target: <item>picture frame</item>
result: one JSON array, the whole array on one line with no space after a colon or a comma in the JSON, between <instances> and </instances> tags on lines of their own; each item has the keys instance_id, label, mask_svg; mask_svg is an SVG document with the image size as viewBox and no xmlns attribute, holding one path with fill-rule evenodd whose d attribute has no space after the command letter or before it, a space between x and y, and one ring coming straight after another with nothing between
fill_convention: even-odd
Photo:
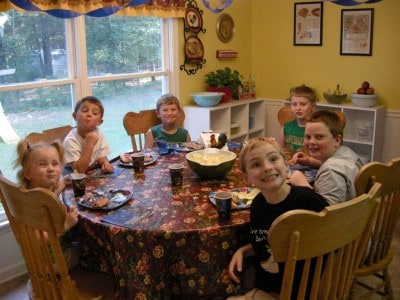
<instances>
[{"instance_id":1,"label":"picture frame","mask_svg":"<svg viewBox=\"0 0 400 300\"><path fill-rule=\"evenodd\" d=\"M340 46L340 55L351 55L372 56L373 23L374 13L374 8L367 8L365 9L343 9L341 12L341 23Z\"/></svg>"},{"instance_id":2,"label":"picture frame","mask_svg":"<svg viewBox=\"0 0 400 300\"><path fill-rule=\"evenodd\" d=\"M319 2L302 2L294 3L294 46L322 46L323 13L323 1Z\"/></svg>"}]
</instances>

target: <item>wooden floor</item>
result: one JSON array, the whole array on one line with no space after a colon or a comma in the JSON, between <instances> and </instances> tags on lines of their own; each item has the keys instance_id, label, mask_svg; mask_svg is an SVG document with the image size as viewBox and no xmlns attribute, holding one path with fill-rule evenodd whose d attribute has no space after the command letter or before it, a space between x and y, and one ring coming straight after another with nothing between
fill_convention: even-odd
<instances>
[{"instance_id":1,"label":"wooden floor","mask_svg":"<svg viewBox=\"0 0 400 300\"><path fill-rule=\"evenodd\" d=\"M27 300L29 299L27 295L25 286L28 279L27 275L22 276L0 285L0 300ZM397 223L392 246L394 251L394 258L391 264L390 269L390 273L392 277L392 285L394 293L394 299L400 299L400 219ZM370 298L372 300L383 298L375 295Z\"/></svg>"}]
</instances>

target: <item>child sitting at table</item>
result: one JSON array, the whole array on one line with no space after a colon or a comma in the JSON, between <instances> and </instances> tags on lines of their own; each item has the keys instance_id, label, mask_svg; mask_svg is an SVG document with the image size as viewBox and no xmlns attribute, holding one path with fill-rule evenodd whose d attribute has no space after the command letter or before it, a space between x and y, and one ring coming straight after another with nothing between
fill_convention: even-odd
<instances>
[{"instance_id":1,"label":"child sitting at table","mask_svg":"<svg viewBox=\"0 0 400 300\"><path fill-rule=\"evenodd\" d=\"M80 173L85 173L89 168L99 164L103 173L112 173L115 169L110 163L107 157L111 152L108 144L104 136L99 127L103 122L104 108L100 100L92 96L88 96L83 98L76 103L74 111L72 115L77 124L77 127L72 129L64 139L65 157L65 165L70 167Z\"/></svg>"},{"instance_id":2,"label":"child sitting at table","mask_svg":"<svg viewBox=\"0 0 400 300\"><path fill-rule=\"evenodd\" d=\"M356 153L346 146L343 146L343 133L345 124L338 114L332 111L326 110L317 110L308 117L305 128L305 136L304 143L308 154L301 152L296 153L292 159L292 163L315 167L319 167L315 177L313 186L316 192L323 196L326 201L331 205L343 202L354 198L356 194L354 183L355 176L363 164L361 160ZM295 185L307 186L311 187L303 173L294 170L289 177L289 182Z\"/></svg>"},{"instance_id":3,"label":"child sitting at table","mask_svg":"<svg viewBox=\"0 0 400 300\"><path fill-rule=\"evenodd\" d=\"M285 123L282 127L278 138L278 142L282 148L286 153L290 153L292 155L303 148L304 135L305 127L306 120L305 119L311 112L315 110L316 106L316 96L314 90L310 87L303 85L296 87L291 91L290 98L290 104L291 110L296 119L294 119Z\"/></svg>"},{"instance_id":4,"label":"child sitting at table","mask_svg":"<svg viewBox=\"0 0 400 300\"><path fill-rule=\"evenodd\" d=\"M21 167L17 174L20 181L27 189L39 188L45 188L53 192L58 196L69 181L67 176L61 177L64 151L61 142L55 142L51 144L43 143L39 143L31 145L25 140L21 140L17 146L17 158L15 162L15 167ZM61 238L61 243L68 268L71 269L76 266L79 260L79 253L77 244L71 241L68 234L64 234ZM65 231L68 231L78 223L78 213L76 207L68 207L64 227Z\"/></svg>"},{"instance_id":5,"label":"child sitting at table","mask_svg":"<svg viewBox=\"0 0 400 300\"><path fill-rule=\"evenodd\" d=\"M284 152L274 139L266 137L258 137L248 141L240 152L240 168L247 175L248 181L261 191L253 200L250 211L250 243L238 249L234 254L229 265L229 274L232 280L237 283L241 282L236 272L242 273L243 269L244 257L255 256L255 282L251 286L258 288L249 292L248 295L268 295L264 292L271 293L279 293L282 282L284 264L273 262L273 254L268 244L267 235L269 228L276 218L285 212L296 209L305 209L318 212L328 205L321 196L308 187L293 186L287 183L288 164ZM232 299L246 299L243 297L232 297Z\"/></svg>"},{"instance_id":6,"label":"child sitting at table","mask_svg":"<svg viewBox=\"0 0 400 300\"><path fill-rule=\"evenodd\" d=\"M161 124L152 127L146 132L145 143L145 149L152 149L155 145L155 139L161 139L167 142L173 143L190 142L191 140L190 136L187 130L178 126L177 122L179 118L181 112L181 108L178 99L174 95L170 94L163 94L158 100L156 105L156 109L157 115L161 120Z\"/></svg>"}]
</instances>

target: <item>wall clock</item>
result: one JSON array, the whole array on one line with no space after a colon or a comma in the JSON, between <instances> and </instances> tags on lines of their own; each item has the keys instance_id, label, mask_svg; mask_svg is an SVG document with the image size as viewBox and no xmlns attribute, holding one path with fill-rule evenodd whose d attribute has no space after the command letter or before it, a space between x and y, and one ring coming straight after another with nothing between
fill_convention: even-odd
<instances>
[{"instance_id":1,"label":"wall clock","mask_svg":"<svg viewBox=\"0 0 400 300\"><path fill-rule=\"evenodd\" d=\"M231 16L227 14L221 14L217 21L217 26L216 28L218 37L221 41L225 43L229 42L232 38L235 30L235 27L234 22Z\"/></svg>"}]
</instances>

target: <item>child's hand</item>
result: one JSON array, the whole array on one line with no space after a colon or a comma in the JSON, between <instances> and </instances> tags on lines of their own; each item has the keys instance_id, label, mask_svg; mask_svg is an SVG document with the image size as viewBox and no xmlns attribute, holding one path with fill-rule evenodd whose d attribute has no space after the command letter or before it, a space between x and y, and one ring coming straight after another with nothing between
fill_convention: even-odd
<instances>
[{"instance_id":1,"label":"child's hand","mask_svg":"<svg viewBox=\"0 0 400 300\"><path fill-rule=\"evenodd\" d=\"M97 141L99 137L98 138L98 134L96 130L94 130L86 134L85 139L86 139L86 143L89 144L94 144L92 145L96 144Z\"/></svg>"},{"instance_id":2,"label":"child's hand","mask_svg":"<svg viewBox=\"0 0 400 300\"><path fill-rule=\"evenodd\" d=\"M67 231L77 224L78 222L78 211L76 207L72 206L70 207L69 207L67 211L66 218L64 226L65 231Z\"/></svg>"},{"instance_id":3,"label":"child's hand","mask_svg":"<svg viewBox=\"0 0 400 300\"><path fill-rule=\"evenodd\" d=\"M309 165L310 163L310 157L306 154L303 152L296 152L292 157L289 163L292 164Z\"/></svg>"},{"instance_id":4,"label":"child's hand","mask_svg":"<svg viewBox=\"0 0 400 300\"><path fill-rule=\"evenodd\" d=\"M102 173L113 173L114 171L114 167L107 161L106 161L101 165Z\"/></svg>"},{"instance_id":5,"label":"child's hand","mask_svg":"<svg viewBox=\"0 0 400 300\"><path fill-rule=\"evenodd\" d=\"M307 177L299 170L294 170L288 177L288 182L296 186L305 186L311 188L313 187L309 184Z\"/></svg>"}]
</instances>

